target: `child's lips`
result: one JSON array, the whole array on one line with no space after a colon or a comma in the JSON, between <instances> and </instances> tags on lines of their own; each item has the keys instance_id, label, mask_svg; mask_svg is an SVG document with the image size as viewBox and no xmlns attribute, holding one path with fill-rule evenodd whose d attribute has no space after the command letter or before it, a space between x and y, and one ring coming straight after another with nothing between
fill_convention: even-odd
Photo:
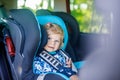
<instances>
[{"instance_id":1,"label":"child's lips","mask_svg":"<svg viewBox=\"0 0 120 80\"><path fill-rule=\"evenodd\" d=\"M55 48L51 46L50 46L47 47L53 49Z\"/></svg>"}]
</instances>

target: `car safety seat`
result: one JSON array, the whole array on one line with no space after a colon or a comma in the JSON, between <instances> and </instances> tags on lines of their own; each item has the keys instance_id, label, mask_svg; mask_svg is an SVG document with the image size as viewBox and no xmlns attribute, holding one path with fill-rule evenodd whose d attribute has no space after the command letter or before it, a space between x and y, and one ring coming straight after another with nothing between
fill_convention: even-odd
<instances>
[{"instance_id":1,"label":"car safety seat","mask_svg":"<svg viewBox=\"0 0 120 80\"><path fill-rule=\"evenodd\" d=\"M6 51L8 62L10 66L10 68L9 68L11 72L13 79L14 80L21 80L21 77L22 71L26 71L26 72L30 70L28 69L32 69L32 63L34 55L37 51L38 47L40 44L40 29L36 19L34 15L30 10L26 9L14 9L9 11L11 12L9 13L10 17L2 20L8 25L3 31L5 40ZM24 74L25 76L27 75L25 74ZM9 40L11 39L11 41ZM10 36L10 39L9 38Z\"/></svg>"},{"instance_id":2,"label":"car safety seat","mask_svg":"<svg viewBox=\"0 0 120 80\"><path fill-rule=\"evenodd\" d=\"M70 35L71 32L70 31L69 29L70 29L70 26L68 26L68 23L69 23L69 25L71 24L72 25L76 26L76 25L74 25L74 22L73 22L73 24L71 24L71 21L74 21L72 18L66 16L68 16L67 13L64 12L60 12L59 14L58 12L53 12L45 9L40 9L36 11L36 16L43 16L43 15L53 15L54 16L60 17L64 22L68 32L68 35L69 35L68 43L67 42L66 49L65 50L66 52L68 52L71 58L71 57L73 62L75 62L76 60L75 54L73 48L71 47L71 40L73 37L71 38L71 36L73 36L73 35ZM75 40L72 41L74 43L76 39L77 38L76 35L74 35L75 37L74 38ZM77 31L73 30L73 33L77 33ZM53 14L56 13L57 14L58 13L58 15ZM63 15L63 13L65 13L66 15ZM63 16L61 17L61 16ZM73 26L72 27L73 27ZM74 29L74 28L73 28ZM76 29L76 28L75 28ZM78 30L78 29L77 29ZM77 34L78 35L78 34Z\"/></svg>"},{"instance_id":3,"label":"car safety seat","mask_svg":"<svg viewBox=\"0 0 120 80\"><path fill-rule=\"evenodd\" d=\"M63 29L64 33L64 39L63 44L65 44L61 47L64 51L66 49L68 42L68 32L66 26L64 22L60 17L53 15L40 15L36 17L40 25L41 25L43 26L39 26L42 28L45 24L50 23L55 23L59 25L61 25L59 26ZM69 80L69 78L68 78L64 75L56 73L49 73L46 75L51 76L51 74L54 75L56 74L62 77L63 79L64 80ZM45 34L44 36L46 36ZM41 34L42 34L42 33L41 32ZM41 38L42 38L42 37L41 36ZM42 43L41 42L41 44L42 44ZM39 50L40 50L40 49L39 48ZM74 68L75 68L75 67L74 66Z\"/></svg>"},{"instance_id":4,"label":"car safety seat","mask_svg":"<svg viewBox=\"0 0 120 80\"><path fill-rule=\"evenodd\" d=\"M66 47L65 51L68 52L74 63L76 67L80 69L83 65L84 63L83 58L82 54L83 56L82 51L80 54L80 50L78 50L80 46L79 44L78 46L80 37L79 25L76 19L71 15L65 12L53 12L45 9L41 9L36 11L36 16L51 15L57 16L61 18L64 22L67 28L68 33L69 37L67 46Z\"/></svg>"}]
</instances>

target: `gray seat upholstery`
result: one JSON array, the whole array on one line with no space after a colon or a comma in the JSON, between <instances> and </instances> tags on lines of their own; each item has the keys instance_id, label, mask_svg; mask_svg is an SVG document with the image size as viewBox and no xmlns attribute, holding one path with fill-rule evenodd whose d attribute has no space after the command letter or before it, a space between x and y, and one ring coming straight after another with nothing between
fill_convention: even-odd
<instances>
[{"instance_id":1,"label":"gray seat upholstery","mask_svg":"<svg viewBox=\"0 0 120 80\"><path fill-rule=\"evenodd\" d=\"M7 27L9 31L15 47L15 56L11 58L12 57L8 55L8 51L7 54L7 56L10 66L12 74L14 78L14 80L20 80L21 78L21 76L22 72L26 72L30 70L31 68L32 70L32 63L34 55L37 51L37 49L40 43L40 29L36 19L34 15L30 10L26 9L12 9L14 10L10 10L10 18L5 19L4 22L9 26ZM25 76L27 75L23 73L24 77Z\"/></svg>"}]
</instances>

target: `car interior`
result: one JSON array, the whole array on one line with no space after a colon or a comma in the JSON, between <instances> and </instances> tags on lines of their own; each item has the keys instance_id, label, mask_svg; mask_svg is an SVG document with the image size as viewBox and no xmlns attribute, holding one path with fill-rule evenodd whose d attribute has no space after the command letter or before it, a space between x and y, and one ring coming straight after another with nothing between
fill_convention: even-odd
<instances>
[{"instance_id":1,"label":"car interior","mask_svg":"<svg viewBox=\"0 0 120 80\"><path fill-rule=\"evenodd\" d=\"M47 38L46 33L43 27L42 27L45 23L50 22L54 22L61 25L65 33L64 46L61 48L63 49L68 53L72 59L73 62L78 71L79 71L84 64L84 59L87 54L92 52L93 51L97 48L101 47L104 43L103 43L105 39L103 39L104 36L97 34L93 34L83 33L79 31L78 23L77 22L75 18L71 15L67 13L63 12L54 12L47 10L43 9L36 11L36 14L32 14L34 13L27 9L11 9L9 12L9 14L4 14L6 13L3 6L0 6L0 18L1 16L0 23L0 58L1 56L0 61L1 61L0 66L0 79L3 80L19 80L21 79L21 75L25 75L26 77L26 74L22 74L22 70L29 73L29 70L31 73L33 59L36 53L40 51L38 50L46 44ZM61 80L64 80L63 75L58 77L62 78ZM94 46L90 47L91 43ZM45 77L52 76L48 74L49 75ZM55 20L53 19L54 17L55 19Z\"/></svg>"}]
</instances>

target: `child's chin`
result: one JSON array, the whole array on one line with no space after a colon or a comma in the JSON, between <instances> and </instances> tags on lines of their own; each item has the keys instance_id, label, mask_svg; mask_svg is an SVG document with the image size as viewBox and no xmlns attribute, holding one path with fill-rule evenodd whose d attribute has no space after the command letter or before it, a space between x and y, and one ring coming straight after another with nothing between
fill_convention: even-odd
<instances>
[{"instance_id":1,"label":"child's chin","mask_svg":"<svg viewBox=\"0 0 120 80\"><path fill-rule=\"evenodd\" d=\"M51 52L52 52L56 50L50 49L46 51Z\"/></svg>"}]
</instances>

